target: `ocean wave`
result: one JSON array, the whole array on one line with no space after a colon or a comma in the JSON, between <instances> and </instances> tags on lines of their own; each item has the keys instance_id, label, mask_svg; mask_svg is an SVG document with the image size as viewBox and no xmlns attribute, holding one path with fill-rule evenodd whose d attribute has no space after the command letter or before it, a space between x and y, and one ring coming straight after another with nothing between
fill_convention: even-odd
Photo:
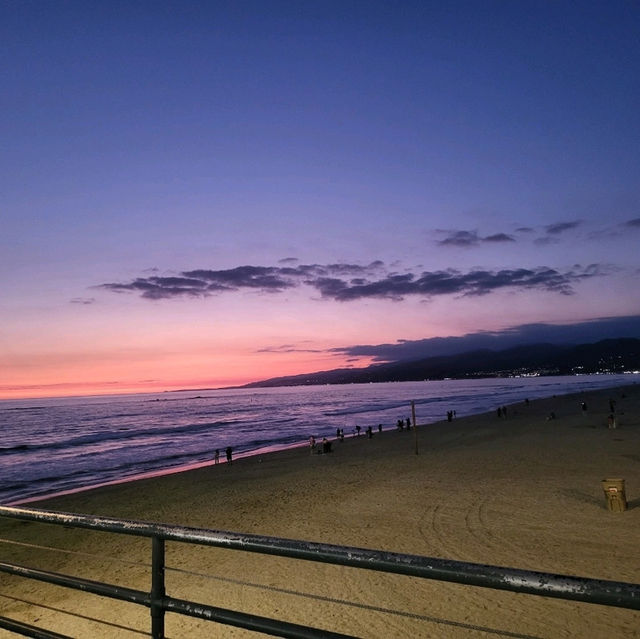
<instances>
[{"instance_id":1,"label":"ocean wave","mask_svg":"<svg viewBox=\"0 0 640 639\"><path fill-rule=\"evenodd\" d=\"M0 449L4 453L11 453L29 451L64 449L116 441L129 442L138 439L149 439L164 435L178 435L205 432L237 424L239 420L226 420L224 421L212 422L201 424L190 424L182 426L174 426L125 431L121 430L90 434L49 442L25 444Z\"/></svg>"},{"instance_id":2,"label":"ocean wave","mask_svg":"<svg viewBox=\"0 0 640 639\"><path fill-rule=\"evenodd\" d=\"M25 444L21 444L19 445L8 447L0 447L0 453L10 452L15 451L24 451L28 450L32 447L30 446Z\"/></svg>"},{"instance_id":3,"label":"ocean wave","mask_svg":"<svg viewBox=\"0 0 640 639\"><path fill-rule=\"evenodd\" d=\"M362 404L324 412L323 414L329 417L345 415L352 415L366 413L379 413L402 408L406 412L408 405L407 400L402 401L398 401L382 403ZM449 400L452 398L435 397L433 398L426 398L414 400L416 405L423 405L439 403L445 400Z\"/></svg>"}]
</instances>

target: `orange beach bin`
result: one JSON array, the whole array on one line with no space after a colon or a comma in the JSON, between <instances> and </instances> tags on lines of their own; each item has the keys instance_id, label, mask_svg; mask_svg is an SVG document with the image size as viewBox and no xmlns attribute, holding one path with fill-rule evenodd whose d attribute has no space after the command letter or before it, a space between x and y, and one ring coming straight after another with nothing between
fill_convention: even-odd
<instances>
[{"instance_id":1,"label":"orange beach bin","mask_svg":"<svg viewBox=\"0 0 640 639\"><path fill-rule=\"evenodd\" d=\"M627 508L627 504L625 490L625 479L616 478L614 479L603 479L601 483L606 497L608 510L616 512L624 512Z\"/></svg>"}]
</instances>

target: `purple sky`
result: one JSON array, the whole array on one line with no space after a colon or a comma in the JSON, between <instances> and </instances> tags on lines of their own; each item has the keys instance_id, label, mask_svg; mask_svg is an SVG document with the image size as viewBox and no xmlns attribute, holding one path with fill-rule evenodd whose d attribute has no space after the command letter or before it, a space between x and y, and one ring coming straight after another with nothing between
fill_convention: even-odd
<instances>
[{"instance_id":1,"label":"purple sky","mask_svg":"<svg viewBox=\"0 0 640 639\"><path fill-rule=\"evenodd\" d=\"M568 339L590 325L592 338L618 333L639 337L640 295L640 7L635 2L86 2L8 2L0 4L0 64L2 69L0 171L1 260L0 397L124 391L242 383L266 377L366 363L386 357L438 354L467 335L539 338L541 325Z\"/></svg>"}]
</instances>

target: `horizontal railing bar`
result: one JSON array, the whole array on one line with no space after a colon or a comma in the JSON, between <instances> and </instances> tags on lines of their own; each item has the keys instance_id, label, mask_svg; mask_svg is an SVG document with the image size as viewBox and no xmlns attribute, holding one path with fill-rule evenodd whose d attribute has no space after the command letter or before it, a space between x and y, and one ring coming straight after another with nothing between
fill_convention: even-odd
<instances>
[{"instance_id":1,"label":"horizontal railing bar","mask_svg":"<svg viewBox=\"0 0 640 639\"><path fill-rule=\"evenodd\" d=\"M0 562L0 571L10 574L33 579L94 594L142 605L149 607L151 599L149 593L119 586L56 573L4 562Z\"/></svg>"},{"instance_id":2,"label":"horizontal railing bar","mask_svg":"<svg viewBox=\"0 0 640 639\"><path fill-rule=\"evenodd\" d=\"M420 556L249 534L243 534L148 522L116 519L107 517L0 506L0 516L10 517L148 537L159 537L167 540L205 545L294 558L458 583L482 587L640 610L640 584L592 579Z\"/></svg>"},{"instance_id":3,"label":"horizontal railing bar","mask_svg":"<svg viewBox=\"0 0 640 639\"><path fill-rule=\"evenodd\" d=\"M5 629L17 634L37 639L73 639L72 637L49 631L44 630L32 625L31 625L4 617L0 617L0 628Z\"/></svg>"},{"instance_id":4,"label":"horizontal railing bar","mask_svg":"<svg viewBox=\"0 0 640 639\"><path fill-rule=\"evenodd\" d=\"M250 614L177 599L165 596L164 606L167 611L217 622L280 637L291 639L358 639L352 635L347 635L309 627Z\"/></svg>"},{"instance_id":5,"label":"horizontal railing bar","mask_svg":"<svg viewBox=\"0 0 640 639\"><path fill-rule=\"evenodd\" d=\"M353 636L315 629L250 614L167 597L162 597L160 607L165 610L235 626L277 636L295 639L354 639ZM57 585L147 606L150 606L151 596L144 592L41 570L4 562L0 562L0 572L38 580ZM41 637L50 637L45 633ZM50 635L55 639L58 635Z\"/></svg>"}]
</instances>

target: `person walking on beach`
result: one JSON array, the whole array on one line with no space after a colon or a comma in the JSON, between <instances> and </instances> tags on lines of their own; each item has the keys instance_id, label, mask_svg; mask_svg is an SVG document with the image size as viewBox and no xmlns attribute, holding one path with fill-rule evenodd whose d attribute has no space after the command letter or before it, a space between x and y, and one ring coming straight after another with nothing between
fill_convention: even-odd
<instances>
[{"instance_id":1,"label":"person walking on beach","mask_svg":"<svg viewBox=\"0 0 640 639\"><path fill-rule=\"evenodd\" d=\"M214 463L217 464L219 463L219 459L220 453L219 449L217 449L215 450L214 459Z\"/></svg>"},{"instance_id":2,"label":"person walking on beach","mask_svg":"<svg viewBox=\"0 0 640 639\"><path fill-rule=\"evenodd\" d=\"M312 455L315 451L316 445L316 441L314 436L313 435L309 437L310 452Z\"/></svg>"},{"instance_id":3,"label":"person walking on beach","mask_svg":"<svg viewBox=\"0 0 640 639\"><path fill-rule=\"evenodd\" d=\"M232 464L232 447L228 446L226 449L226 459L229 464Z\"/></svg>"}]
</instances>

